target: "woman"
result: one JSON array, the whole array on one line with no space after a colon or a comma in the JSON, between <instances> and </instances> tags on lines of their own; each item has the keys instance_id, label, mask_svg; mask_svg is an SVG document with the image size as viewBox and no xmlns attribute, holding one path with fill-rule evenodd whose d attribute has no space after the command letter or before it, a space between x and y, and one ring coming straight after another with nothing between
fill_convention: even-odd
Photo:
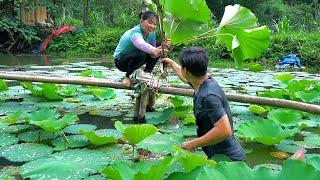
<instances>
[{"instance_id":1,"label":"woman","mask_svg":"<svg viewBox=\"0 0 320 180\"><path fill-rule=\"evenodd\" d=\"M157 18L155 14L151 11L147 11L140 14L140 24L125 32L122 36L117 46L113 56L115 59L115 64L117 68L121 71L126 72L125 77L122 82L124 86L130 87L131 85L130 75L137 69L146 64L144 71L137 75L138 76L143 79L151 79L151 73L155 66L162 52L161 47L156 47L156 36L155 32L157 24ZM170 40L165 40L163 44L166 50L170 44Z\"/></svg>"}]
</instances>

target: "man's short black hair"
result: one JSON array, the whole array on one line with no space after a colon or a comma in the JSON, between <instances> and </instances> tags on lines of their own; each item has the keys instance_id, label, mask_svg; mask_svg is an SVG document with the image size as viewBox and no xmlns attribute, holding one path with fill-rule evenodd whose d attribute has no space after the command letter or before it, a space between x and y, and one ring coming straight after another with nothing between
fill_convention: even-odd
<instances>
[{"instance_id":1,"label":"man's short black hair","mask_svg":"<svg viewBox=\"0 0 320 180\"><path fill-rule=\"evenodd\" d=\"M192 75L199 77L199 76L203 76L207 74L208 60L208 56L204 49L199 47L190 47L185 49L180 53L179 59L182 67L182 68L186 68Z\"/></svg>"}]
</instances>

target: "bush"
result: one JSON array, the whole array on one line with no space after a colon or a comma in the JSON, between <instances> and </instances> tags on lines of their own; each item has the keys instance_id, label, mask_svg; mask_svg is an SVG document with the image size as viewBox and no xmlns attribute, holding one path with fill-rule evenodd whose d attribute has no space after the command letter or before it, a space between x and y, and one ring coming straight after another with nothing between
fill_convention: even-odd
<instances>
[{"instance_id":1,"label":"bush","mask_svg":"<svg viewBox=\"0 0 320 180\"><path fill-rule=\"evenodd\" d=\"M301 60L302 64L308 68L312 68L318 72L320 71L320 33L292 33L290 34L280 34L272 36L270 45L268 51L259 59L257 61L263 64L275 67L274 66L281 57L290 53L297 53L301 55Z\"/></svg>"},{"instance_id":2,"label":"bush","mask_svg":"<svg viewBox=\"0 0 320 180\"><path fill-rule=\"evenodd\" d=\"M71 57L100 57L106 54L111 54L114 50L117 45L119 39L124 32L124 30L120 29L99 29L94 28L88 29L82 32L71 32L58 37L54 39L54 41L50 44L49 49L50 53L55 53Z\"/></svg>"}]
</instances>

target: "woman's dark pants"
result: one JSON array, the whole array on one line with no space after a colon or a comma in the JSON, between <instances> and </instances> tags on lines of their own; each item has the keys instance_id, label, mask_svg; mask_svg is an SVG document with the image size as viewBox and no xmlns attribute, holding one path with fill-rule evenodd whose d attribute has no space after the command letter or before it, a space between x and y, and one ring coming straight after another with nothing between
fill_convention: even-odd
<instances>
[{"instance_id":1,"label":"woman's dark pants","mask_svg":"<svg viewBox=\"0 0 320 180\"><path fill-rule=\"evenodd\" d=\"M155 66L159 58L153 58L148 54L144 52L140 51L134 51L120 58L115 59L115 65L120 71L125 72L126 72L126 77L129 77L134 71L135 70L139 68L143 65L146 64L144 71L146 72L150 72L151 73Z\"/></svg>"}]
</instances>

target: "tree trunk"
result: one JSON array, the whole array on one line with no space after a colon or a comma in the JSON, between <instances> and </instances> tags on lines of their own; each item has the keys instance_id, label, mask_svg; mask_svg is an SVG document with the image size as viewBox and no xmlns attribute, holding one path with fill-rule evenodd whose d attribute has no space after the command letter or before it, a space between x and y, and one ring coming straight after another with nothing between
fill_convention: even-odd
<instances>
[{"instance_id":1,"label":"tree trunk","mask_svg":"<svg viewBox=\"0 0 320 180\"><path fill-rule=\"evenodd\" d=\"M65 20L66 16L66 9L64 4L60 5L62 6L62 12L61 19L64 20Z\"/></svg>"},{"instance_id":2,"label":"tree trunk","mask_svg":"<svg viewBox=\"0 0 320 180\"><path fill-rule=\"evenodd\" d=\"M112 25L114 25L115 24L114 19L114 13L112 11L113 7L113 3L116 3L112 1L114 0L106 0L105 3L106 1L106 5L104 9L105 16L105 20Z\"/></svg>"},{"instance_id":3,"label":"tree trunk","mask_svg":"<svg viewBox=\"0 0 320 180\"><path fill-rule=\"evenodd\" d=\"M131 88L123 86L121 82L110 82L104 79L90 78L68 77L41 76L37 75L32 75L24 73L25 74L10 73L6 71L2 71L0 74L0 79L16 80L21 81L38 82L42 82L64 84L74 84L94 86L98 86L114 88L119 89L126 89L130 90ZM233 101L238 102L272 106L284 108L289 108L316 114L320 114L320 106L311 104L281 99L260 97L230 93L226 93L227 98L229 101ZM176 88L163 86L158 89L158 92L168 94L187 96L193 97L194 90L188 89Z\"/></svg>"},{"instance_id":4,"label":"tree trunk","mask_svg":"<svg viewBox=\"0 0 320 180\"><path fill-rule=\"evenodd\" d=\"M84 0L83 11L83 25L84 27L88 27L89 23L89 0Z\"/></svg>"}]
</instances>

